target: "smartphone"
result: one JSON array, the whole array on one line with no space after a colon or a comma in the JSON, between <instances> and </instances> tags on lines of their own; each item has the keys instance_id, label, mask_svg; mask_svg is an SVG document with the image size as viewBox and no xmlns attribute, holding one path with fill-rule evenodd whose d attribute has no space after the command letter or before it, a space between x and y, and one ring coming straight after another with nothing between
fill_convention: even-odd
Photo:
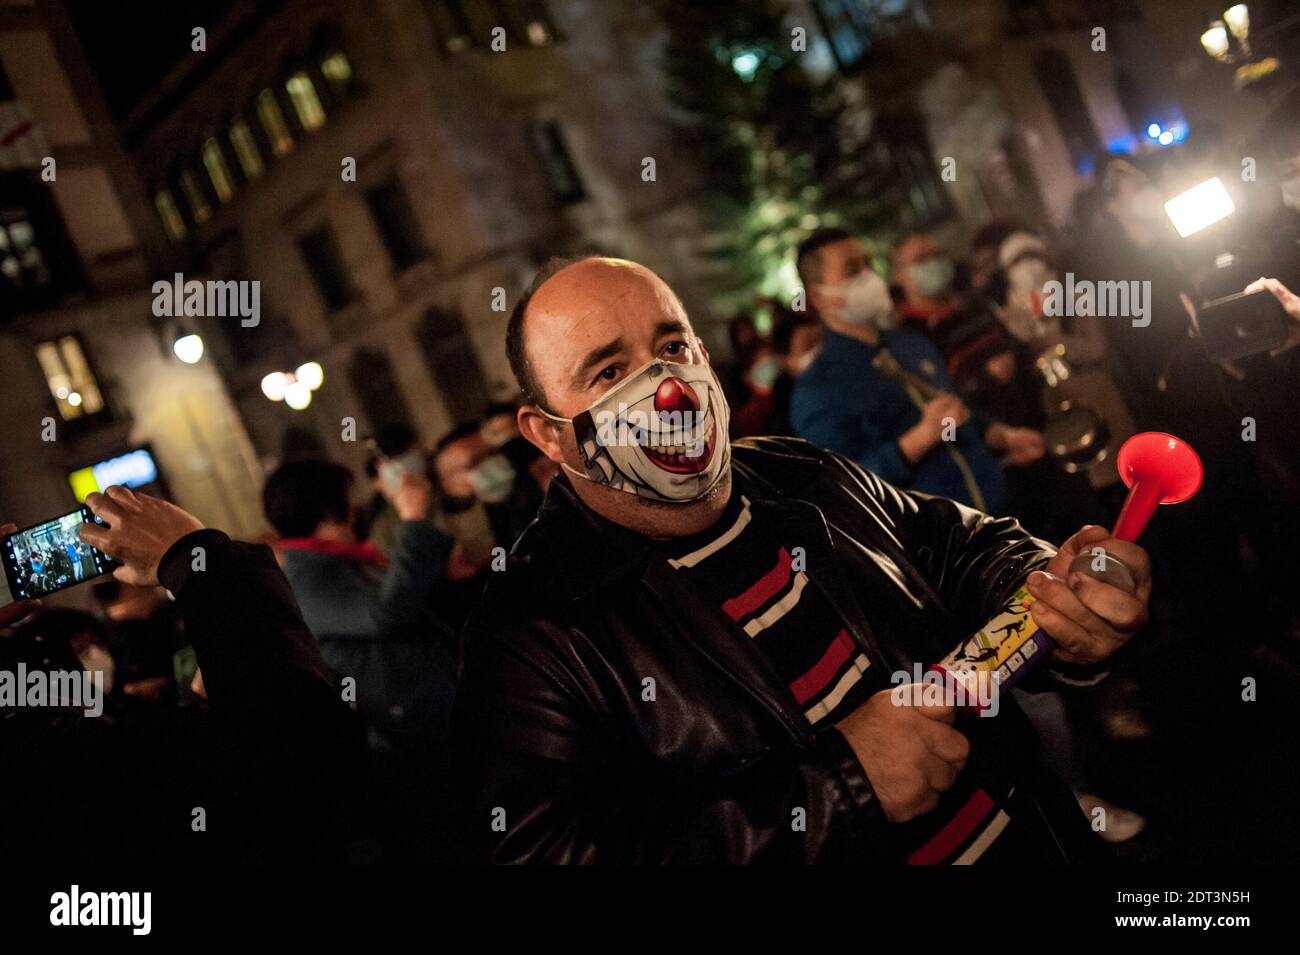
<instances>
[{"instance_id":1,"label":"smartphone","mask_svg":"<svg viewBox=\"0 0 1300 955\"><path fill-rule=\"evenodd\" d=\"M423 454L417 449L413 449L395 457L381 459L378 468L379 476L390 492L396 492L401 484L402 475L408 472L416 474L424 474L427 469L427 462Z\"/></svg>"},{"instance_id":2,"label":"smartphone","mask_svg":"<svg viewBox=\"0 0 1300 955\"><path fill-rule=\"evenodd\" d=\"M18 600L39 597L97 578L111 571L117 564L106 555L81 539L77 528L84 523L95 523L107 526L85 506L79 509L7 535L0 539L0 548L7 594L0 594L0 605Z\"/></svg>"},{"instance_id":3,"label":"smartphone","mask_svg":"<svg viewBox=\"0 0 1300 955\"><path fill-rule=\"evenodd\" d=\"M1288 336L1288 318L1282 305L1272 293L1265 289L1247 294L1243 292L1226 296L1207 303L1198 310L1197 317L1201 338L1207 352L1216 359L1230 360L1272 350L1284 344Z\"/></svg>"}]
</instances>

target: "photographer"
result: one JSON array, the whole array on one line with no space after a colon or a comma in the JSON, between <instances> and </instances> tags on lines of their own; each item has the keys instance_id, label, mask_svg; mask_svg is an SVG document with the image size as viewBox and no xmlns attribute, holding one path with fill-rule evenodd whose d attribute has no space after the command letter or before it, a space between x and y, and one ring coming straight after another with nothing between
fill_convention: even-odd
<instances>
[{"instance_id":1,"label":"photographer","mask_svg":"<svg viewBox=\"0 0 1300 955\"><path fill-rule=\"evenodd\" d=\"M6 848L17 857L83 861L125 859L195 863L339 859L348 837L345 823L363 775L360 724L343 699L295 605L288 585L269 548L236 542L170 503L117 486L89 496L86 503L108 526L82 525L82 539L121 561L117 579L141 586L163 585L172 593L203 670L212 711L186 738L167 750L126 723L86 718L78 709L18 708L0 718L0 770L6 780L23 783L4 787L3 810L10 822ZM0 608L0 628L34 610L28 602Z\"/></svg>"}]
</instances>

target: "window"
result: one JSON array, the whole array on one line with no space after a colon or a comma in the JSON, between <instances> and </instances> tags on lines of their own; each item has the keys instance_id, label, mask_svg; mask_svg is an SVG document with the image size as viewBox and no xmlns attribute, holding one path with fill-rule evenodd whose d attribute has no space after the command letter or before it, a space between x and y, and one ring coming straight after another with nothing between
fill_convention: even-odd
<instances>
[{"instance_id":1,"label":"window","mask_svg":"<svg viewBox=\"0 0 1300 955\"><path fill-rule=\"evenodd\" d=\"M337 50L327 55L320 63L320 70L336 96L341 97L350 92L353 79L353 73L349 60L343 52Z\"/></svg>"},{"instance_id":2,"label":"window","mask_svg":"<svg viewBox=\"0 0 1300 955\"><path fill-rule=\"evenodd\" d=\"M330 310L340 309L353 300L354 294L348 281L336 239L332 230L327 224L322 226L299 239L299 246L314 283L322 299Z\"/></svg>"},{"instance_id":3,"label":"window","mask_svg":"<svg viewBox=\"0 0 1300 955\"><path fill-rule=\"evenodd\" d=\"M1035 57L1033 67L1036 76L1076 169L1084 169L1093 161L1100 148L1100 142L1069 57L1059 50L1045 49Z\"/></svg>"},{"instance_id":4,"label":"window","mask_svg":"<svg viewBox=\"0 0 1300 955\"><path fill-rule=\"evenodd\" d=\"M293 148L293 141L278 101L273 90L265 89L256 98L256 111L260 122L267 137L273 155L278 156L284 155Z\"/></svg>"},{"instance_id":5,"label":"window","mask_svg":"<svg viewBox=\"0 0 1300 955\"><path fill-rule=\"evenodd\" d=\"M55 340L43 342L36 346L36 355L47 382L51 394L55 399L62 419L69 421L91 416L104 411L105 407L101 393L78 340L75 336L69 335Z\"/></svg>"},{"instance_id":6,"label":"window","mask_svg":"<svg viewBox=\"0 0 1300 955\"><path fill-rule=\"evenodd\" d=\"M210 137L204 142L201 153L204 166L207 171L209 179L218 198L223 203L228 201L234 196L234 185L221 148L215 137Z\"/></svg>"},{"instance_id":7,"label":"window","mask_svg":"<svg viewBox=\"0 0 1300 955\"><path fill-rule=\"evenodd\" d=\"M367 202L383 242L395 269L402 270L426 257L427 251L420 228L409 202L406 192L399 181L395 178L367 192Z\"/></svg>"},{"instance_id":8,"label":"window","mask_svg":"<svg viewBox=\"0 0 1300 955\"><path fill-rule=\"evenodd\" d=\"M246 179L254 179L262 173L264 166L254 137L247 123L242 119L237 119L230 125L229 132L230 141L240 166Z\"/></svg>"},{"instance_id":9,"label":"window","mask_svg":"<svg viewBox=\"0 0 1300 955\"><path fill-rule=\"evenodd\" d=\"M353 353L347 374L373 431L378 431L390 425L402 425L413 430L411 414L398 386L390 359L383 353L372 349L362 348Z\"/></svg>"},{"instance_id":10,"label":"window","mask_svg":"<svg viewBox=\"0 0 1300 955\"><path fill-rule=\"evenodd\" d=\"M457 423L473 420L481 415L488 402L487 390L481 365L469 337L461 316L453 311L435 308L427 312L417 330L417 336L426 361L452 415Z\"/></svg>"},{"instance_id":11,"label":"window","mask_svg":"<svg viewBox=\"0 0 1300 955\"><path fill-rule=\"evenodd\" d=\"M563 134L557 122L550 121L532 125L532 135L534 146L542 163L552 194L557 201L563 204L570 204L585 199L585 192L564 140Z\"/></svg>"},{"instance_id":12,"label":"window","mask_svg":"<svg viewBox=\"0 0 1300 955\"><path fill-rule=\"evenodd\" d=\"M207 221L211 216L211 209L206 195L200 183L188 168L180 172L179 181L190 211L194 224L201 224Z\"/></svg>"},{"instance_id":13,"label":"window","mask_svg":"<svg viewBox=\"0 0 1300 955\"><path fill-rule=\"evenodd\" d=\"M51 277L41 250L36 241L34 229L24 213L18 212L0 219L0 271L6 284L15 289L35 289L49 284Z\"/></svg>"},{"instance_id":14,"label":"window","mask_svg":"<svg viewBox=\"0 0 1300 955\"><path fill-rule=\"evenodd\" d=\"M163 188L155 192L154 201L156 209L166 232L171 239L176 240L184 238L187 232L184 220L170 190Z\"/></svg>"},{"instance_id":15,"label":"window","mask_svg":"<svg viewBox=\"0 0 1300 955\"><path fill-rule=\"evenodd\" d=\"M0 171L0 281L0 316L53 306L62 297L85 289L85 277L77 254L52 193L35 169Z\"/></svg>"},{"instance_id":16,"label":"window","mask_svg":"<svg viewBox=\"0 0 1300 955\"><path fill-rule=\"evenodd\" d=\"M320 128L325 122L325 113L310 77L306 72L300 70L292 75L285 84L299 122L304 130L310 131Z\"/></svg>"},{"instance_id":17,"label":"window","mask_svg":"<svg viewBox=\"0 0 1300 955\"><path fill-rule=\"evenodd\" d=\"M812 6L823 33L828 41L837 64L841 71L848 72L860 67L870 50L870 21L858 0L814 0Z\"/></svg>"}]
</instances>

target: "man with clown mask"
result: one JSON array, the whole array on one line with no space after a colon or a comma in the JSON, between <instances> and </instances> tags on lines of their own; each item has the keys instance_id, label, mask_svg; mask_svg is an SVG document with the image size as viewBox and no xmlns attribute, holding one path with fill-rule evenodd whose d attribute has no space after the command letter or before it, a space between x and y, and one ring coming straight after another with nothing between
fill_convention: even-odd
<instances>
[{"instance_id":1,"label":"man with clown mask","mask_svg":"<svg viewBox=\"0 0 1300 955\"><path fill-rule=\"evenodd\" d=\"M1036 677L1042 686L1093 683L1104 675L1107 658L1144 623L1150 582L1146 553L1097 527L1084 528L1057 551L1018 526L941 498L897 490L851 462L792 438L727 439L728 410L705 350L676 294L648 268L620 259L589 257L547 265L511 314L506 349L527 403L519 411L520 432L561 468L541 509L467 623L465 672L452 727L465 805L461 829L474 856L496 862L1054 862L1088 859L1100 846L1065 786L1042 763L1033 731L1008 695L995 718L969 718L940 703L894 692L900 674L937 661L994 615L1021 584L1038 597L1032 612L1059 647ZM1073 556L1103 546L1139 573L1136 597L1089 578L1071 588L1064 577Z\"/></svg>"}]
</instances>

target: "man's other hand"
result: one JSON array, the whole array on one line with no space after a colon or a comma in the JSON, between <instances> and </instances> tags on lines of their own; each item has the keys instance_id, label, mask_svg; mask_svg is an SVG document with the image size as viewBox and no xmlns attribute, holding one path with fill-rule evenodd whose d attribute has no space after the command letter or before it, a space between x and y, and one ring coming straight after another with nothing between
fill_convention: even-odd
<instances>
[{"instance_id":1,"label":"man's other hand","mask_svg":"<svg viewBox=\"0 0 1300 955\"><path fill-rule=\"evenodd\" d=\"M879 691L836 725L852 747L873 788L887 819L900 823L933 810L938 804L941 793L951 788L968 758L970 747L966 737L952 727L956 712L952 706L901 705L895 701L895 693L903 700L920 699L922 687L914 686Z\"/></svg>"}]
</instances>

